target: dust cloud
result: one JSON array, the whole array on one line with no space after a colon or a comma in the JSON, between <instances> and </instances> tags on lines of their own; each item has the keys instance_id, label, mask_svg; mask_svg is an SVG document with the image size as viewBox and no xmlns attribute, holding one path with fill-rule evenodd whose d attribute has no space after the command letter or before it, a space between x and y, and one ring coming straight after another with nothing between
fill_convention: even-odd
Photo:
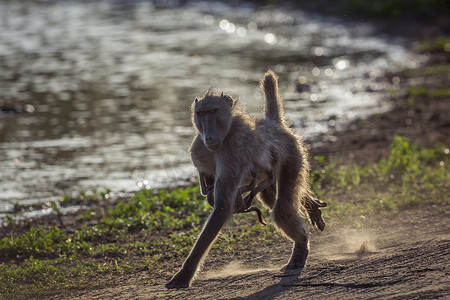
<instances>
[{"instance_id":1,"label":"dust cloud","mask_svg":"<svg viewBox=\"0 0 450 300\"><path fill-rule=\"evenodd\" d=\"M249 267L244 266L241 262L237 261L232 261L221 269L217 269L208 271L202 276L206 279L219 278L223 278L232 276L243 275L251 274L260 272L261 271L272 271L278 268L262 268L256 269Z\"/></svg>"},{"instance_id":2,"label":"dust cloud","mask_svg":"<svg viewBox=\"0 0 450 300\"><path fill-rule=\"evenodd\" d=\"M368 229L357 229L347 228L345 229L340 229L332 234L332 238L328 238L327 241L316 241L318 248L312 255L316 255L329 260L337 260L346 258L350 255L360 255L377 252L377 249L375 239L375 234Z\"/></svg>"},{"instance_id":3,"label":"dust cloud","mask_svg":"<svg viewBox=\"0 0 450 300\"><path fill-rule=\"evenodd\" d=\"M360 254L364 253L375 252L376 250L374 238L372 233L364 229L354 229L352 230L345 230L349 232L343 234L344 244L346 246L348 253L355 253Z\"/></svg>"}]
</instances>

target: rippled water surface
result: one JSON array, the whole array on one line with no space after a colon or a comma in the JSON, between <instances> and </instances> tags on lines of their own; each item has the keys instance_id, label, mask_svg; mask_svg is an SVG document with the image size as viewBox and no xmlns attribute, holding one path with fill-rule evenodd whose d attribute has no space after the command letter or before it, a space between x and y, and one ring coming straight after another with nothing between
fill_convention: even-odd
<instances>
[{"instance_id":1,"label":"rippled water surface","mask_svg":"<svg viewBox=\"0 0 450 300\"><path fill-rule=\"evenodd\" d=\"M394 83L382 77L387 72L403 66L411 66L417 59L410 54L400 41L374 35L374 29L362 22L347 23L342 20L310 15L299 10L284 8L264 8L245 5L233 8L224 3L202 2L197 1L175 6L162 6L143 1L81 2L77 1L0 1L0 211L11 209L13 203L26 203L56 199L64 194L105 187L116 191L132 191L144 186L153 187L163 185L173 178L184 178L193 172L187 151L194 132L191 127L189 106L196 96L201 96L211 85L245 102L249 112L258 114L262 107L262 97L257 82L268 68L274 69L279 75L288 118L299 133L310 136L372 111L385 109L376 91L391 89Z\"/></svg>"}]
</instances>

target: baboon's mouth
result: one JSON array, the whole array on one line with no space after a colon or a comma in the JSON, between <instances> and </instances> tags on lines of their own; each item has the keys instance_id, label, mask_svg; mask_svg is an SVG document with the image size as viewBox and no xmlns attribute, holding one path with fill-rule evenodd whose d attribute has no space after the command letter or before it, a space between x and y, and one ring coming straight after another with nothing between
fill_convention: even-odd
<instances>
[{"instance_id":1,"label":"baboon's mouth","mask_svg":"<svg viewBox=\"0 0 450 300\"><path fill-rule=\"evenodd\" d=\"M221 147L221 143L217 142L215 143L209 143L205 144L206 148L210 151L216 151L220 149Z\"/></svg>"}]
</instances>

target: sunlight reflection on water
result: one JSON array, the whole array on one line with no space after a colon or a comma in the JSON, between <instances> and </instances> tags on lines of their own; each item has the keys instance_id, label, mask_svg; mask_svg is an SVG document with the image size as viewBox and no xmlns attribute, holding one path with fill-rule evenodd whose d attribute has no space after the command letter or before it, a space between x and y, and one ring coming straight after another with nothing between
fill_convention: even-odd
<instances>
[{"instance_id":1,"label":"sunlight reflection on water","mask_svg":"<svg viewBox=\"0 0 450 300\"><path fill-rule=\"evenodd\" d=\"M189 106L192 100L213 86L243 100L251 113L260 113L262 106L262 97L257 83L262 74L270 67L279 74L288 119L299 133L310 136L327 130L353 118L384 109L376 92L389 90L393 83L384 79L383 74L397 67L414 66L420 59L411 55L400 42L374 36L372 28L368 25L346 23L341 20L306 14L302 11L279 8L263 9L247 4L236 8L221 2L213 3L194 1L181 6L158 7L151 2L131 1L98 2L58 1L43 2L27 1L0 1L1 31L0 42L0 167L2 171L0 185L0 211L10 209L15 202L26 203L55 199L63 194L104 187L117 191L168 185L174 178L186 178L193 171L187 152L193 133L190 122Z\"/></svg>"}]
</instances>

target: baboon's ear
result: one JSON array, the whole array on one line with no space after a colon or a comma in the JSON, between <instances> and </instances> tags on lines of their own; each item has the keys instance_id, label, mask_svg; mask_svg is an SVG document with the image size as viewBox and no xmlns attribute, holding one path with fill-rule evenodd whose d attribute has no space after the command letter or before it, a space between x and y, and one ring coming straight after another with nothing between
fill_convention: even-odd
<instances>
[{"instance_id":1,"label":"baboon's ear","mask_svg":"<svg viewBox=\"0 0 450 300\"><path fill-rule=\"evenodd\" d=\"M198 98L196 96L194 103L197 104L198 100Z\"/></svg>"},{"instance_id":2,"label":"baboon's ear","mask_svg":"<svg viewBox=\"0 0 450 300\"><path fill-rule=\"evenodd\" d=\"M233 107L234 105L234 101L229 95L225 95L224 97L227 103L230 107Z\"/></svg>"},{"instance_id":3,"label":"baboon's ear","mask_svg":"<svg viewBox=\"0 0 450 300\"><path fill-rule=\"evenodd\" d=\"M221 98L224 98L226 102L226 103L230 105L230 107L233 107L234 105L234 100L228 95L224 95L223 91L222 93L221 91Z\"/></svg>"}]
</instances>

